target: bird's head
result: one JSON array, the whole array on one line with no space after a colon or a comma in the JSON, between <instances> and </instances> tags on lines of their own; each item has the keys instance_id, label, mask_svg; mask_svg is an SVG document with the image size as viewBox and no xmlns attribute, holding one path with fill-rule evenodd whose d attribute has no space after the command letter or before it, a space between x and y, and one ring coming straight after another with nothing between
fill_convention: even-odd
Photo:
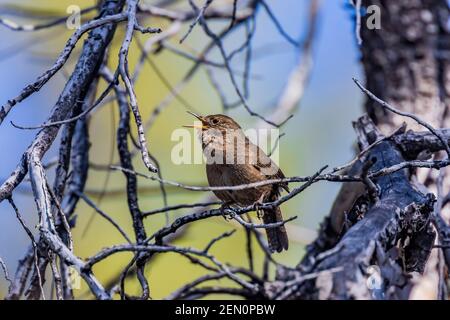
<instances>
[{"instance_id":1,"label":"bird's head","mask_svg":"<svg viewBox=\"0 0 450 320\"><path fill-rule=\"evenodd\" d=\"M188 125L184 127L191 127L200 129L205 130L213 129L221 131L230 130L238 130L242 128L230 117L225 115L219 114L205 116L201 116L189 111L187 112L192 115L202 122L200 125Z\"/></svg>"}]
</instances>

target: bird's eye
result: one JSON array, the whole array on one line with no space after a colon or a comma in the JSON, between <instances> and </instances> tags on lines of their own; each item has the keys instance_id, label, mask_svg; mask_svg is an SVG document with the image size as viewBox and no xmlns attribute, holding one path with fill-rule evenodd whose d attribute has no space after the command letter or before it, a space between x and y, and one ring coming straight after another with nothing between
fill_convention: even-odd
<instances>
[{"instance_id":1,"label":"bird's eye","mask_svg":"<svg viewBox=\"0 0 450 320\"><path fill-rule=\"evenodd\" d=\"M215 125L219 123L219 120L215 118L211 120L211 123Z\"/></svg>"}]
</instances>

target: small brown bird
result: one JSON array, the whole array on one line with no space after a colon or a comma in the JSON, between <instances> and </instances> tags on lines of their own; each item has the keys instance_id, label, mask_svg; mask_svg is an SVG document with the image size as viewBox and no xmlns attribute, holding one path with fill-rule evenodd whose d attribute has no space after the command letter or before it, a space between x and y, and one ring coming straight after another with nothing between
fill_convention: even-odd
<instances>
[{"instance_id":1,"label":"small brown bird","mask_svg":"<svg viewBox=\"0 0 450 320\"><path fill-rule=\"evenodd\" d=\"M273 161L257 146L248 139L239 125L231 118L222 114L203 116L188 112L201 121L201 125L195 125L185 126L201 129L201 138L203 151L206 157L206 170L209 186L233 186L253 183L271 179L280 179L285 177L283 173ZM240 190L213 190L214 194L227 205L233 205L246 206L253 205L257 207L259 203L275 201L280 195L281 188L289 191L287 183L281 183ZM286 230L284 226L266 229L269 247L272 252L280 252L288 249L288 239ZM263 210L262 221L266 224L283 221L281 210L277 207Z\"/></svg>"}]
</instances>

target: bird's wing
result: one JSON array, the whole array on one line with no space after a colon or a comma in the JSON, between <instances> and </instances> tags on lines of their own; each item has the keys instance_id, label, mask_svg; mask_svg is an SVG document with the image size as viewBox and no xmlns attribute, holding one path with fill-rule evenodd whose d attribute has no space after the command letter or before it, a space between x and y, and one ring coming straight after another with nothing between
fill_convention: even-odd
<instances>
[{"instance_id":1,"label":"bird's wing","mask_svg":"<svg viewBox=\"0 0 450 320\"><path fill-rule=\"evenodd\" d=\"M252 151L250 154L250 160L254 167L265 175L267 179L284 179L285 176L280 168L273 162L271 158L264 153L258 146L254 149L258 151L254 153ZM289 192L288 183L280 183L279 186ZM269 170L262 170L264 169L271 169ZM252 143L249 140L248 143Z\"/></svg>"}]
</instances>

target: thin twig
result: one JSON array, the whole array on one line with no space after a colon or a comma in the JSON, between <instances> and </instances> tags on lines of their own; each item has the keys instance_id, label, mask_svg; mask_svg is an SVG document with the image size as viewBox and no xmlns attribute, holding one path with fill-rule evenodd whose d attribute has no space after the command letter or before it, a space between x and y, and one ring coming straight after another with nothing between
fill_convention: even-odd
<instances>
[{"instance_id":1,"label":"thin twig","mask_svg":"<svg viewBox=\"0 0 450 320\"><path fill-rule=\"evenodd\" d=\"M144 217L147 217L155 214L181 209L191 208L204 207L208 207L214 205L222 204L222 201L212 201L210 202L205 202L189 204L182 204L170 206L166 206L162 208L156 209L142 213Z\"/></svg>"},{"instance_id":2,"label":"thin twig","mask_svg":"<svg viewBox=\"0 0 450 320\"><path fill-rule=\"evenodd\" d=\"M35 82L25 87L19 94L19 95L7 101L7 103L0 107L0 125L13 107L24 100L32 94L38 91L55 75L57 71L61 69L68 59L75 46L83 34L93 29L106 24L124 21L127 17L127 13L120 13L114 15L106 16L99 19L93 20L81 26L69 39L60 55L52 67L39 76Z\"/></svg>"},{"instance_id":3,"label":"thin twig","mask_svg":"<svg viewBox=\"0 0 450 320\"><path fill-rule=\"evenodd\" d=\"M446 151L448 158L450 158L450 148L444 136L432 126L426 122L422 120L417 116L411 113L401 111L396 108L385 101L379 98L370 91L363 86L355 77L353 80L360 89L371 99L377 102L384 108L396 114L407 117L412 119L427 129L440 140Z\"/></svg>"},{"instance_id":4,"label":"thin twig","mask_svg":"<svg viewBox=\"0 0 450 320\"><path fill-rule=\"evenodd\" d=\"M197 16L193 22L189 25L189 28L186 34L181 38L179 42L180 44L184 42L184 41L189 35L191 33L195 26L200 20L203 16L206 10L213 1L214 0L206 0L204 4L200 10L196 10L196 6L194 5L191 4L193 4L192 0L188 0L191 5L192 5L197 14ZM234 15L235 17L235 12Z\"/></svg>"},{"instance_id":5,"label":"thin twig","mask_svg":"<svg viewBox=\"0 0 450 320\"><path fill-rule=\"evenodd\" d=\"M2 268L4 275L5 278L10 284L11 287L13 283L9 275L8 269L6 264L2 258L0 256L0 267Z\"/></svg>"},{"instance_id":6,"label":"thin twig","mask_svg":"<svg viewBox=\"0 0 450 320\"><path fill-rule=\"evenodd\" d=\"M22 227L25 231L30 239L33 247L34 256L34 260L35 270L38 278L40 291L42 299L45 300L45 295L43 287L42 275L41 275L39 266L38 261L38 251L37 244L32 233L28 227L26 225L12 197L11 196L8 200L11 206L15 212L17 218Z\"/></svg>"},{"instance_id":7,"label":"thin twig","mask_svg":"<svg viewBox=\"0 0 450 320\"><path fill-rule=\"evenodd\" d=\"M13 21L8 19L0 18L0 24L3 25L9 29L15 31L25 31L23 32L38 31L44 29L48 29L55 26L66 23L69 17L65 16L42 24L36 25L27 24L23 25L19 25ZM97 9L97 6L91 6L80 10L79 14L82 15L88 13Z\"/></svg>"},{"instance_id":8,"label":"thin twig","mask_svg":"<svg viewBox=\"0 0 450 320\"><path fill-rule=\"evenodd\" d=\"M99 208L97 207L95 203L91 200L84 194L78 191L73 191L82 199L99 214L105 219L112 224L128 243L132 243L131 239L130 239L126 233L120 226L116 221L107 214Z\"/></svg>"}]
</instances>

